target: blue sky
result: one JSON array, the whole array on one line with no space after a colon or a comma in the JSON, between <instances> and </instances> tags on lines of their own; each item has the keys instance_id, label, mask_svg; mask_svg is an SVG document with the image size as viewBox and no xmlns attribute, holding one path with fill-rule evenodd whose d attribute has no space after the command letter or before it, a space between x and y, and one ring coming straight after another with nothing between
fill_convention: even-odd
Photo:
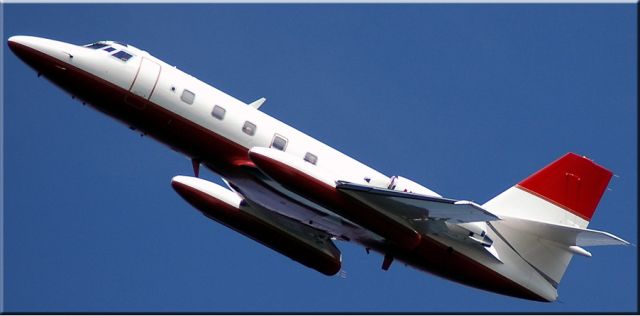
<instances>
[{"instance_id":1,"label":"blue sky","mask_svg":"<svg viewBox=\"0 0 640 316\"><path fill-rule=\"evenodd\" d=\"M620 176L613 179L589 227L608 231L637 244L637 18L635 5L98 5L3 5L3 238L4 311L221 312L241 311L310 312L567 312L637 311L637 247L590 248L594 258L575 257L560 286L560 302L551 304L525 301L476 290L395 263L387 273L379 269L383 258L352 244L340 243L347 278L327 277L302 266L206 218L181 199L170 187L170 179L176 174L191 174L191 165L185 157L78 102L37 75L7 50L6 39L12 35L34 35L80 44L107 38L131 43L247 103L266 96L262 110L389 175L404 175L448 197L483 202L570 150L588 156ZM216 175L206 171L204 177L218 182Z\"/></svg>"}]
</instances>

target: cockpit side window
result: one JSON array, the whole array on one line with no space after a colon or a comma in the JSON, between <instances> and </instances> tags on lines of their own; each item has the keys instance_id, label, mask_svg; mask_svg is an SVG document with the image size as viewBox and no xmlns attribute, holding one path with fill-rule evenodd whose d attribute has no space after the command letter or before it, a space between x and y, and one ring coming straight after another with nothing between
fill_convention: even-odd
<instances>
[{"instance_id":1,"label":"cockpit side window","mask_svg":"<svg viewBox=\"0 0 640 316\"><path fill-rule=\"evenodd\" d=\"M121 50L111 55L126 62L127 61L134 56L132 56L132 55L127 52L123 50Z\"/></svg>"},{"instance_id":2,"label":"cockpit side window","mask_svg":"<svg viewBox=\"0 0 640 316\"><path fill-rule=\"evenodd\" d=\"M108 46L108 44L98 42L96 43L90 44L84 47L88 48L93 49L99 49Z\"/></svg>"},{"instance_id":3,"label":"cockpit side window","mask_svg":"<svg viewBox=\"0 0 640 316\"><path fill-rule=\"evenodd\" d=\"M103 49L103 50L108 52L112 52L112 51L116 50L116 49L110 46Z\"/></svg>"}]
</instances>

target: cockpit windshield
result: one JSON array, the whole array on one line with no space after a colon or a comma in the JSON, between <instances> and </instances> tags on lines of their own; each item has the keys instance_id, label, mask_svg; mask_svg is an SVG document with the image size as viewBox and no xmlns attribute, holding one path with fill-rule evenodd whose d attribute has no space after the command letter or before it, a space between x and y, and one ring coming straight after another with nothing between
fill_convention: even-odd
<instances>
[{"instance_id":1,"label":"cockpit windshield","mask_svg":"<svg viewBox=\"0 0 640 316\"><path fill-rule=\"evenodd\" d=\"M97 42L84 46L91 49L99 49L108 46L108 44L99 42Z\"/></svg>"},{"instance_id":2,"label":"cockpit windshield","mask_svg":"<svg viewBox=\"0 0 640 316\"><path fill-rule=\"evenodd\" d=\"M121 50L117 52L111 55L121 60L126 62L128 60L133 57L132 55L127 52L123 50Z\"/></svg>"},{"instance_id":3,"label":"cockpit windshield","mask_svg":"<svg viewBox=\"0 0 640 316\"><path fill-rule=\"evenodd\" d=\"M104 51L108 53L115 58L125 62L134 56L134 54L124 50L124 48L129 48L129 45L121 42L113 41L102 41L89 44L85 45L84 47L92 49Z\"/></svg>"}]
</instances>

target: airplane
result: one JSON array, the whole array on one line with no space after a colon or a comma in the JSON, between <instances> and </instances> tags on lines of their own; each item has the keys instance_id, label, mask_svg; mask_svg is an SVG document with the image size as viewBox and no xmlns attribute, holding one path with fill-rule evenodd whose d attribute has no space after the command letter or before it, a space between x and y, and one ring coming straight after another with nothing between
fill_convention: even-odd
<instances>
[{"instance_id":1,"label":"airplane","mask_svg":"<svg viewBox=\"0 0 640 316\"><path fill-rule=\"evenodd\" d=\"M573 255L592 257L583 246L628 245L627 241L609 233L587 228L613 173L585 156L568 153L484 203L446 198L423 185L401 176L387 176L261 111L265 97L247 104L129 44L115 41L99 41L83 46L34 36L12 36L7 40L11 51L34 70L78 100L185 155L191 160L194 176L179 175L172 178L171 185L181 197L207 217L240 233L305 266L328 276L336 275L341 269L342 257L335 241L353 242L382 255L382 270L388 270L395 260L415 268L465 285L500 294L535 301L552 302L558 299L558 287ZM201 165L221 176L226 188L198 177Z\"/></svg>"}]
</instances>

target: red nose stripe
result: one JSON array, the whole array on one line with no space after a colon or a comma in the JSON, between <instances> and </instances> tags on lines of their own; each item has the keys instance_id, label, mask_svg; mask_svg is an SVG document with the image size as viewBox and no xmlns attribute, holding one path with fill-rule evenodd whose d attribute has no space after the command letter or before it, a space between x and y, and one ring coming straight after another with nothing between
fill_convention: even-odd
<instances>
[{"instance_id":1,"label":"red nose stripe","mask_svg":"<svg viewBox=\"0 0 640 316\"><path fill-rule=\"evenodd\" d=\"M590 222L590 220L612 176L612 172L587 158L579 156L573 153L569 153L520 182L518 186L523 189L550 201Z\"/></svg>"}]
</instances>

